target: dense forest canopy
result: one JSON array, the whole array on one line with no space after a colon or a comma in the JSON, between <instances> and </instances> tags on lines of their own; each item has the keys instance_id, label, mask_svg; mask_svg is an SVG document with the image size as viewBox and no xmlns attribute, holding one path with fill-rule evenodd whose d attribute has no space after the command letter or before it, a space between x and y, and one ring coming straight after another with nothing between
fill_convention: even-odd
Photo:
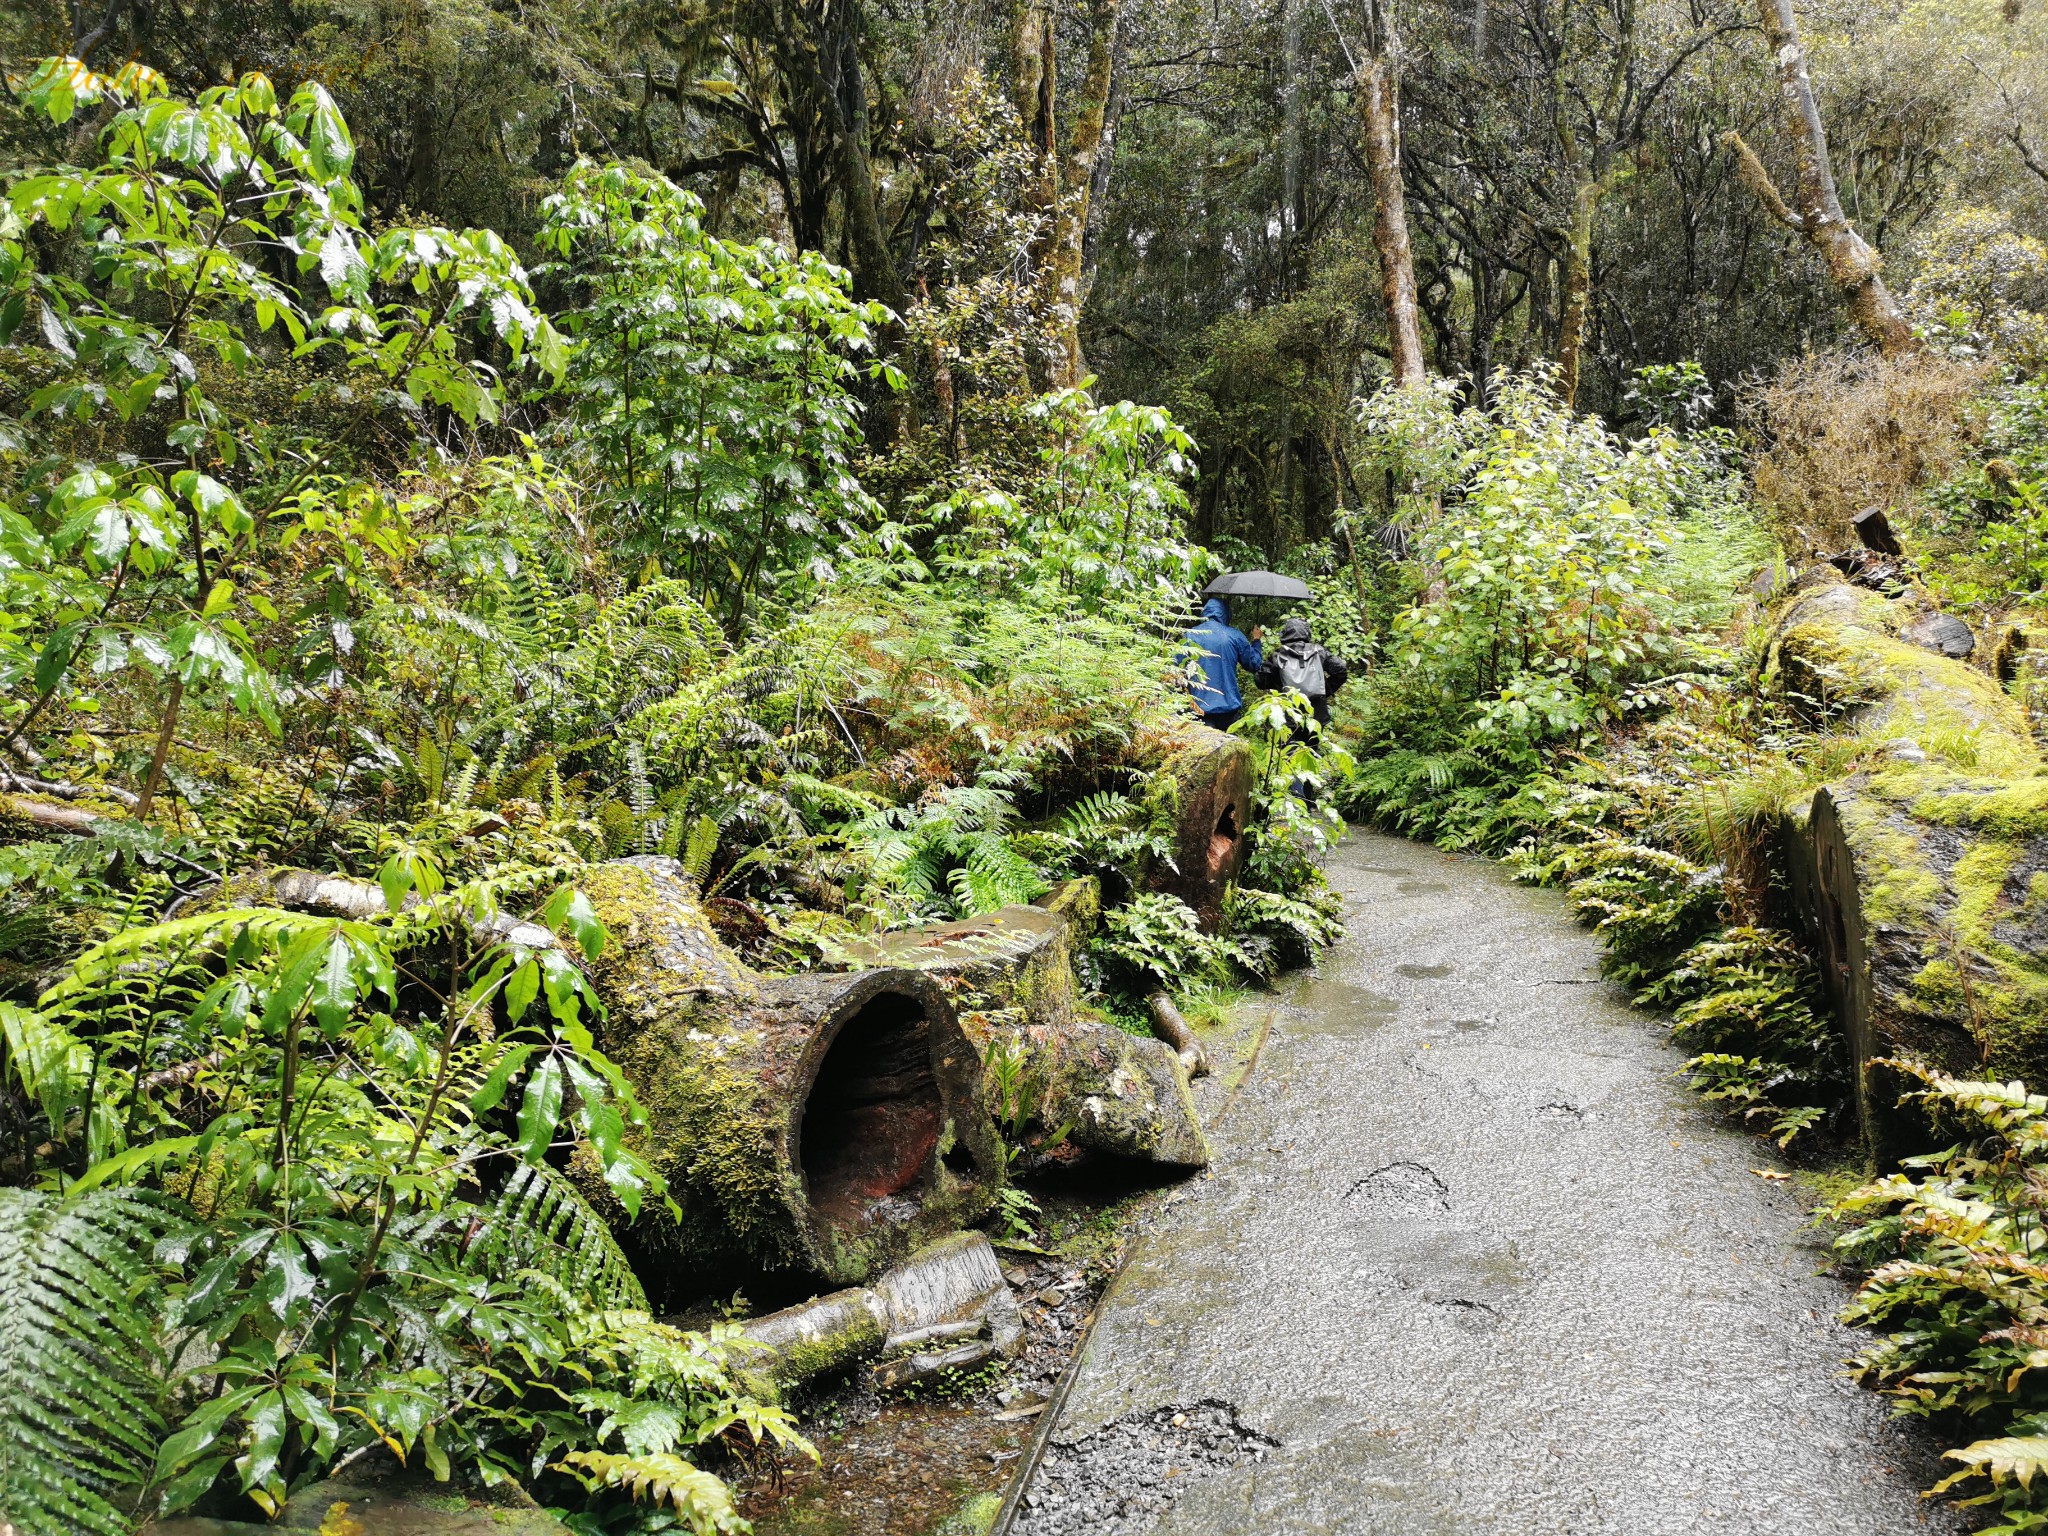
<instances>
[{"instance_id":1,"label":"dense forest canopy","mask_svg":"<svg viewBox=\"0 0 2048 1536\"><path fill-rule=\"evenodd\" d=\"M465 0L79 0L0 13L0 1274L11 1293L0 1327L0 1533L124 1532L182 1509L249 1520L384 1449L441 1478L519 1484L584 1531L742 1528L723 1477L810 1446L727 1325L672 1321L748 1278L822 1272L762 1161L758 1104L694 1055L705 996L746 1011L788 979L851 974L886 936L1044 901L1077 916L1074 1038L1131 1042L1310 958L1342 929L1317 861L1348 816L1516 859L1600 928L1614 974L1675 1013L1696 1086L1777 1137L1878 1146L1827 977L1785 920L1784 831L1831 788L1970 854L1880 885L1883 923L1945 947L1897 990L1973 1040L1972 1072L2033 1077L2048 989L2031 903L2048 584L2048 6L2025 0L698 0L667 6ZM1862 1315L1901 1328L1858 1368L1962 1439L2035 1448L1964 1457L2020 1531L2047 1520L2038 1219L1942 1228L1940 1188L1899 1176L1848 1197L1846 1253L1874 1267ZM1263 672L1226 739L1197 723L1184 633L1212 576L1254 566L1309 577L1314 630L1353 681L1317 701ZM1075 1060L1001 1010L966 1010L992 1159L935 1140L930 1181L1028 1237L1028 1173L1071 1143L1051 1105ZM1941 1165L1989 1210L2028 1200L2042 1101L2005 1101L1926 1062L1898 1066L1943 1113L2001 1116L2002 1151ZM1808 649L1765 606L1837 569L1851 581ZM1893 700L1966 699L1895 753ZM1889 603L1915 614L1958 677L1929 679ZM1236 772L1248 789L1218 820L1203 787ZM2021 1276L1987 1297L1971 1265Z\"/></svg>"}]
</instances>

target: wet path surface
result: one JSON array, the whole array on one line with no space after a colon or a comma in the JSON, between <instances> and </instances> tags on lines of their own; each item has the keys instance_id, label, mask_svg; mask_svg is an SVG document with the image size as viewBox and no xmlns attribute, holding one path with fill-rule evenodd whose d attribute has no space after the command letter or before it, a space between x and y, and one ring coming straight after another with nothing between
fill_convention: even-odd
<instances>
[{"instance_id":1,"label":"wet path surface","mask_svg":"<svg viewBox=\"0 0 2048 1536\"><path fill-rule=\"evenodd\" d=\"M1351 933L1322 969L1286 995L1260 1068L1213 1135L1218 1161L1158 1215L1113 1289L1013 1529L1020 1536L1510 1533L1873 1536L1956 1528L1916 1493L1939 1473L1927 1448L1839 1372L1858 1337L1832 1321L1845 1290L1816 1272L1824 1258L1797 1193L1752 1175L1771 1149L1722 1123L1690 1096L1662 1027L1597 978L1597 943L1569 922L1556 895L1514 886L1497 866L1377 835L1356 834L1329 867L1348 904Z\"/></svg>"}]
</instances>

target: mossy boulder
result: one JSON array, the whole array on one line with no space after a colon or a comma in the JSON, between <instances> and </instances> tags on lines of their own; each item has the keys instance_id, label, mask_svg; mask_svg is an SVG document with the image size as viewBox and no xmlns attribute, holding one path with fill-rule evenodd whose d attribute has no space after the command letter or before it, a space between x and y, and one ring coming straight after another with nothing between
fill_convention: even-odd
<instances>
[{"instance_id":1,"label":"mossy boulder","mask_svg":"<svg viewBox=\"0 0 2048 1536\"><path fill-rule=\"evenodd\" d=\"M1927 610L1912 593L1896 600L1830 580L1810 587L1793 602L1779 623L1771 664L1780 685L1810 701L1826 700L1864 744L1851 773L1819 790L1790 816L1783 845L1791 904L1816 949L1855 1073L1858 1115L1873 1157L1884 1162L1915 1148L1925 1129L1896 1105L1900 1084L1865 1064L1882 1056L1913 1055L1957 1074L2048 1082L2048 770L2023 713L1992 675L1901 637Z\"/></svg>"}]
</instances>

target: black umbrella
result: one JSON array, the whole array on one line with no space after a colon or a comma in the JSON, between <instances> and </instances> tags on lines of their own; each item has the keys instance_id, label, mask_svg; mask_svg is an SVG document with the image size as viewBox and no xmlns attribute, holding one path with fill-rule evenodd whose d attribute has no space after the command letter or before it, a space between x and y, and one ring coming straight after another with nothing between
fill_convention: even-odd
<instances>
[{"instance_id":1,"label":"black umbrella","mask_svg":"<svg viewBox=\"0 0 2048 1536\"><path fill-rule=\"evenodd\" d=\"M1210 582L1203 595L1214 597L1266 597L1308 601L1312 595L1310 588L1300 579L1267 571L1245 571L1226 574Z\"/></svg>"}]
</instances>

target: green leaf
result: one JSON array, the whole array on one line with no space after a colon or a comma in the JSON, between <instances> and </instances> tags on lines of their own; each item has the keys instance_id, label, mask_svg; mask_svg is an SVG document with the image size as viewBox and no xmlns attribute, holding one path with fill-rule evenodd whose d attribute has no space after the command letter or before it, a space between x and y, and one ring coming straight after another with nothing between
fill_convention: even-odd
<instances>
[{"instance_id":1,"label":"green leaf","mask_svg":"<svg viewBox=\"0 0 2048 1536\"><path fill-rule=\"evenodd\" d=\"M311 1007L322 1033L330 1039L337 1037L353 1010L358 997L359 988L354 947L344 934L336 932L328 944L324 959L313 978L311 986Z\"/></svg>"},{"instance_id":2,"label":"green leaf","mask_svg":"<svg viewBox=\"0 0 2048 1536\"><path fill-rule=\"evenodd\" d=\"M540 985L540 966L530 958L517 968L506 985L505 998L509 1020L516 1024L521 1020L537 996Z\"/></svg>"},{"instance_id":3,"label":"green leaf","mask_svg":"<svg viewBox=\"0 0 2048 1536\"><path fill-rule=\"evenodd\" d=\"M470 1108L478 1115L486 1114L502 1101L509 1085L531 1058L541 1047L534 1043L521 1043L508 1048L470 1099Z\"/></svg>"},{"instance_id":4,"label":"green leaf","mask_svg":"<svg viewBox=\"0 0 2048 1536\"><path fill-rule=\"evenodd\" d=\"M517 1118L516 1137L523 1156L530 1162L538 1163L544 1158L559 1120L564 1095L563 1072L559 1058L549 1055L541 1064L527 1084Z\"/></svg>"},{"instance_id":5,"label":"green leaf","mask_svg":"<svg viewBox=\"0 0 2048 1536\"><path fill-rule=\"evenodd\" d=\"M566 928L579 945L587 959L595 960L601 952L607 937L606 930L587 897L574 887L563 887L553 895L543 911L543 921L558 931Z\"/></svg>"}]
</instances>

